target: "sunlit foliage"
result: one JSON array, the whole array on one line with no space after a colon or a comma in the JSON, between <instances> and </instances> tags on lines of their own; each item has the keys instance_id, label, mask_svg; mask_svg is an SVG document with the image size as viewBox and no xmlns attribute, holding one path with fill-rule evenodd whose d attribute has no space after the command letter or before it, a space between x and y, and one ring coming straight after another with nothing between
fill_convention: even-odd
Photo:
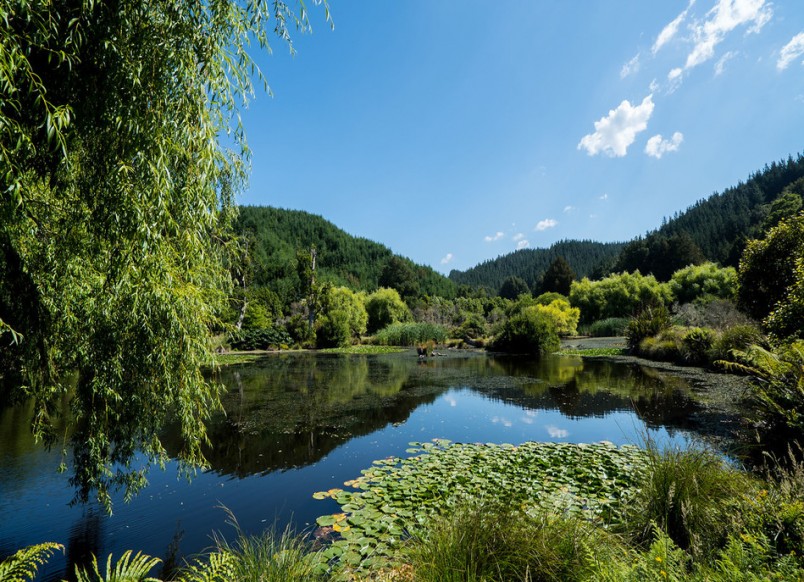
<instances>
[{"instance_id":1,"label":"sunlit foliage","mask_svg":"<svg viewBox=\"0 0 804 582\"><path fill-rule=\"evenodd\" d=\"M0 314L4 374L17 373L19 392L37 401L34 429L38 437L52 444L52 402L67 390L59 379L66 370L79 372L73 405L75 453L71 467L79 501L94 493L109 508L111 488L120 485L131 495L146 482L144 473L129 466L137 450L153 463L167 458L157 434L169 415L179 422L184 444L177 457L186 465L203 465L204 419L218 407L218 388L202 377L200 367L211 360L210 328L218 328L231 285L228 263L232 248L233 195L243 183L249 155L237 112L252 92L252 79L260 77L252 60L254 46L266 47L271 30L288 41L290 28L308 29L305 6L260 0L195 2L188 0L124 0L113 4L84 0L55 3L0 1L0 87Z\"/></svg>"}]
</instances>

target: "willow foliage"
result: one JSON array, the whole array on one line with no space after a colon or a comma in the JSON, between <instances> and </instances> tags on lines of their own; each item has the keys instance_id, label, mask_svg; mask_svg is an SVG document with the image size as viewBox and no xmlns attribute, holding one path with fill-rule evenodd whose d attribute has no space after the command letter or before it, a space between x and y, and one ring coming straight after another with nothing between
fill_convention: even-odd
<instances>
[{"instance_id":1,"label":"willow foliage","mask_svg":"<svg viewBox=\"0 0 804 582\"><path fill-rule=\"evenodd\" d=\"M270 31L289 42L289 28L309 28L304 1L291 6L280 0L121 0L106 2L98 0L0 0L0 333L2 369L12 397L34 397L37 403L33 431L51 445L57 438L52 429L55 399L67 390L60 379L67 370L79 373L73 401L75 451L72 478L81 501L94 493L109 507L111 487L124 486L129 495L144 483L144 473L131 467L135 451L143 451L150 462L164 462L166 455L157 433L167 418L178 420L184 443L178 459L191 466L203 464L204 419L219 406L219 388L203 379L199 367L210 360L209 330L217 326L231 283L227 264L234 244L229 231L234 212L233 195L243 183L249 157L238 111L253 91L252 79L263 80L248 50L252 43L267 49Z\"/></svg>"}]
</instances>

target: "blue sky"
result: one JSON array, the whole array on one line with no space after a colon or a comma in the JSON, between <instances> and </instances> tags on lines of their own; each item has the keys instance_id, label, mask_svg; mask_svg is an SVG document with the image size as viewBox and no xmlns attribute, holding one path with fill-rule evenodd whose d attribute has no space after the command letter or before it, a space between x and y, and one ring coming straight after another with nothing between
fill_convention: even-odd
<instances>
[{"instance_id":1,"label":"blue sky","mask_svg":"<svg viewBox=\"0 0 804 582\"><path fill-rule=\"evenodd\" d=\"M766 164L804 151L804 2L800 0L587 1L509 0L493 3L470 0L329 1L335 30L325 22L323 8L310 6L313 34L294 35L295 56L275 40L273 55L257 57L274 95L257 94L243 117L253 157L250 184L239 202L304 210L322 216L351 234L381 242L399 254L447 273L523 248L546 247L561 239L628 240L659 225L663 218L748 177Z\"/></svg>"}]
</instances>

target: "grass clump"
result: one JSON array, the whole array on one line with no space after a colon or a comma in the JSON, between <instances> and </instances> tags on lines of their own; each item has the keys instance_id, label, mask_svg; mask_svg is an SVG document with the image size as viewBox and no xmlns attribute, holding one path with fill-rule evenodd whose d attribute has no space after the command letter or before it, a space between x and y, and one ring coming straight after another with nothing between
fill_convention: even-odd
<instances>
[{"instance_id":1,"label":"grass clump","mask_svg":"<svg viewBox=\"0 0 804 582\"><path fill-rule=\"evenodd\" d=\"M555 514L543 513L533 516L501 506L491 507L482 504L461 506L449 515L436 519L410 540L403 553L402 561L410 565L411 579L423 582L540 580L549 581L588 580L595 569L596 556L600 558L600 552L611 554L621 547L613 535L585 520Z\"/></svg>"},{"instance_id":2,"label":"grass clump","mask_svg":"<svg viewBox=\"0 0 804 582\"><path fill-rule=\"evenodd\" d=\"M694 560L701 560L711 556L714 550L722 546L729 535L739 531L744 524L737 518L739 503L747 492L759 489L756 480L746 473L730 467L716 452L697 444L686 450L670 448L659 450L650 444L647 448L647 464L632 500L624 506L622 528L638 545L645 546L655 540L658 532L663 532L681 549L687 551Z\"/></svg>"}]
</instances>

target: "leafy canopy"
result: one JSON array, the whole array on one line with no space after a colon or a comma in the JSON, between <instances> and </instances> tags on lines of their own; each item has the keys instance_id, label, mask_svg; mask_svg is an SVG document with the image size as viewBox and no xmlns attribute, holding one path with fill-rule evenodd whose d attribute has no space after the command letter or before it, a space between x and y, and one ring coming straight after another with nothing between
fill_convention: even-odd
<instances>
[{"instance_id":1,"label":"leafy canopy","mask_svg":"<svg viewBox=\"0 0 804 582\"><path fill-rule=\"evenodd\" d=\"M131 466L134 453L140 449L151 463L167 459L158 437L159 427L171 416L179 422L184 443L178 458L186 465L203 464L204 419L219 406L219 389L202 377L200 366L210 361L209 329L216 326L231 286L227 263L234 242L228 234L233 214L233 196L245 178L248 154L238 111L252 92L252 78L262 79L249 51L251 42L267 49L269 30L289 41L289 28L308 29L306 6L259 0L122 0L113 4L84 0L19 2L0 0L0 239L0 340L4 345L0 370L14 397L36 399L34 429L37 436L52 444L52 403L68 390L61 378L69 371L78 372L73 404L75 449L72 480L82 501L93 492L109 508L109 489L122 484L130 495L145 483L144 468Z\"/></svg>"}]
</instances>

